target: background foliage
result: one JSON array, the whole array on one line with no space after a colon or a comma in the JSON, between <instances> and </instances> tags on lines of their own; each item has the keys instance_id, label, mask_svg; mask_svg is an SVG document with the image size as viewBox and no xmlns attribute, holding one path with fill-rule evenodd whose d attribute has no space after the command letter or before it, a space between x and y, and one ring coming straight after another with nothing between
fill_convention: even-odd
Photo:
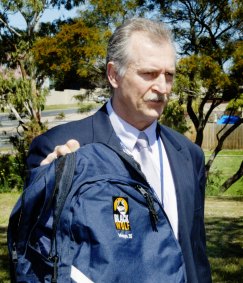
<instances>
[{"instance_id":1,"label":"background foliage","mask_svg":"<svg viewBox=\"0 0 243 283\"><path fill-rule=\"evenodd\" d=\"M18 120L18 127L12 141L16 149L15 154L0 154L0 192L11 190L11 194L5 193L1 195L0 240L0 282L9 282L6 236L8 216L19 194L13 191L22 189L25 173L24 161L29 144L34 137L47 129L48 125L42 123L41 114L45 106L45 98L48 92L44 87L45 78L51 79L51 84L58 89L87 87L91 90L97 86L102 87L106 86L105 71L105 52L108 38L116 26L128 18L141 15L165 22L170 26L174 33L179 56L178 60L177 75L174 88L175 101L171 101L161 118L161 122L183 133L188 129L187 117L196 129L196 144L202 145L204 128L213 110L224 101L228 101L227 114L238 115L242 112L243 58L242 29L243 25L243 2L239 0L221 0L217 1L205 0L116 0L112 1L98 0L83 1L79 0L0 0L0 103L1 111L7 111ZM206 203L206 224L209 256L214 282L242 282L243 247L242 230L243 221L241 200L207 198ZM236 172L242 159L243 152L221 152L223 142L232 131L242 123L242 118L238 124L233 126L226 136L218 136L218 144L214 150L206 153L208 178L207 195L221 195L219 188L222 182ZM45 10L53 7L69 9L80 7L79 15L75 18L42 23L41 18ZM233 196L243 195L242 174L224 195ZM22 29L12 26L8 16L19 12L25 20L27 26ZM212 103L208 109L204 106L209 102Z\"/></svg>"},{"instance_id":2,"label":"background foliage","mask_svg":"<svg viewBox=\"0 0 243 283\"><path fill-rule=\"evenodd\" d=\"M16 134L12 141L23 163L26 155L26 150L34 137L46 130L48 126L42 122L41 115L45 105L45 98L48 92L44 87L44 82L48 78L56 89L87 87L90 91L96 87L107 87L105 76L105 55L108 38L116 27L126 19L135 16L143 16L166 22L174 33L179 56L175 84L173 91L177 99L171 102L161 118L161 122L183 133L189 128L188 123L188 117L196 131L195 144L202 145L204 129L214 109L225 101L230 102L227 110L230 115L239 113L242 109L243 61L242 27L243 3L238 0L226 0L214 1L202 0L198 1L190 0L177 1L173 0L156 1L142 0L117 0L113 1L95 0L86 1L74 0L26 0L1 0L0 5L0 61L1 65L0 78L0 104L2 111L8 111L19 122ZM69 10L75 7L79 7L79 14L74 18L42 23L40 18L48 8L62 8ZM243 117L223 134L218 133L218 143L207 160L206 171L208 176L214 161L221 150L225 139L243 122ZM20 13L27 24L24 28L12 27L9 18L10 14ZM242 175L240 171L236 179L240 179ZM231 180L229 175L229 185L232 185ZM211 107L205 107L209 102Z\"/></svg>"}]
</instances>

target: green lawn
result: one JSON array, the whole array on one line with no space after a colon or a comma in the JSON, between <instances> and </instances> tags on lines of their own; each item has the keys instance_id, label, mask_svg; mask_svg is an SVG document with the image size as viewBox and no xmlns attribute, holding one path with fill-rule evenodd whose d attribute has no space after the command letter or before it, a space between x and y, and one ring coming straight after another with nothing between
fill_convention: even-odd
<instances>
[{"instance_id":1,"label":"green lawn","mask_svg":"<svg viewBox=\"0 0 243 283\"><path fill-rule=\"evenodd\" d=\"M89 111L94 108L98 108L97 107L102 104L99 103L99 104L93 101L83 101L82 103L78 103L65 105L64 104L60 105L46 105L45 107L45 111L56 110L62 110L74 108L74 109L76 108L78 109L76 110L81 109L82 112Z\"/></svg>"},{"instance_id":2,"label":"green lawn","mask_svg":"<svg viewBox=\"0 0 243 283\"><path fill-rule=\"evenodd\" d=\"M243 273L243 198L235 198L226 197L220 198L212 197L206 199L205 217L208 244L208 254L212 269L213 281L215 283L242 283ZM8 219L11 210L18 197L17 193L5 193L0 195L0 253L0 282L5 283L9 282L8 267L8 261L6 239L6 235Z\"/></svg>"},{"instance_id":3,"label":"green lawn","mask_svg":"<svg viewBox=\"0 0 243 283\"><path fill-rule=\"evenodd\" d=\"M45 105L44 111L45 109L45 111L54 110L63 110L73 108L78 108L78 103L74 103L76 104L70 104L64 105L66 104L57 105L59 104L55 105Z\"/></svg>"},{"instance_id":4,"label":"green lawn","mask_svg":"<svg viewBox=\"0 0 243 283\"><path fill-rule=\"evenodd\" d=\"M207 237L208 254L212 270L213 282L216 283L243 283L243 198L238 198L238 200L230 198L206 198L205 214L205 218Z\"/></svg>"},{"instance_id":5,"label":"green lawn","mask_svg":"<svg viewBox=\"0 0 243 283\"><path fill-rule=\"evenodd\" d=\"M243 150L222 150L218 155L214 161L211 169L210 172L216 174L218 177L218 181L219 185L223 184L224 181L234 174L238 170L241 163L243 159ZM243 197L243 178L242 176L240 180L239 180L228 189L224 194L226 196L242 195ZM207 151L206 151L205 152L206 162L211 153Z\"/></svg>"},{"instance_id":6,"label":"green lawn","mask_svg":"<svg viewBox=\"0 0 243 283\"><path fill-rule=\"evenodd\" d=\"M9 277L8 259L7 248L6 235L7 237L7 225L10 213L12 209L12 208L16 202L19 195L19 193L3 193L5 194L0 194L0 244L0 281L1 283L5 283L10 282Z\"/></svg>"}]
</instances>

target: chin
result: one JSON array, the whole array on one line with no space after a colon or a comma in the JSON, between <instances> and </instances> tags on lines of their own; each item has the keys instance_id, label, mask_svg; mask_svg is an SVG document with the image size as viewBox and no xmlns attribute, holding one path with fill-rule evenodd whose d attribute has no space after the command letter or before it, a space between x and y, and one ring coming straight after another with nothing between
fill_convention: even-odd
<instances>
[{"instance_id":1,"label":"chin","mask_svg":"<svg viewBox=\"0 0 243 283\"><path fill-rule=\"evenodd\" d=\"M165 107L165 103L160 101L156 102L149 101L151 102L147 103L147 110L152 113L153 112L155 112L159 114L157 115L161 115Z\"/></svg>"},{"instance_id":2,"label":"chin","mask_svg":"<svg viewBox=\"0 0 243 283\"><path fill-rule=\"evenodd\" d=\"M165 107L161 108L161 107L156 109L152 109L149 111L149 115L147 116L149 116L154 119L154 120L159 119L163 112L164 108Z\"/></svg>"},{"instance_id":3,"label":"chin","mask_svg":"<svg viewBox=\"0 0 243 283\"><path fill-rule=\"evenodd\" d=\"M146 115L143 120L145 122L143 123L147 125L146 126L145 128L146 128L151 125L154 121L157 121L160 117L160 115Z\"/></svg>"}]
</instances>

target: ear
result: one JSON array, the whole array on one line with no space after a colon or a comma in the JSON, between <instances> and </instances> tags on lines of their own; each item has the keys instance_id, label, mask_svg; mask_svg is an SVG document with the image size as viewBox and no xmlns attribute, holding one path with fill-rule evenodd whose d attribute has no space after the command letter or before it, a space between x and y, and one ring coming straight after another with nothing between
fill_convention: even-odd
<instances>
[{"instance_id":1,"label":"ear","mask_svg":"<svg viewBox=\"0 0 243 283\"><path fill-rule=\"evenodd\" d=\"M107 76L110 83L113 88L118 88L119 84L118 80L118 76L115 66L114 62L108 62L107 67Z\"/></svg>"}]
</instances>

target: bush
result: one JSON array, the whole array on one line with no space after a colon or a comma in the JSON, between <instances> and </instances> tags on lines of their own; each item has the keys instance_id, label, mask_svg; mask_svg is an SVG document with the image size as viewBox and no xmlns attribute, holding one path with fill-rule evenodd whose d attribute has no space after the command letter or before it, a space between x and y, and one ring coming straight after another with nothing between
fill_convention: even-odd
<instances>
[{"instance_id":1,"label":"bush","mask_svg":"<svg viewBox=\"0 0 243 283\"><path fill-rule=\"evenodd\" d=\"M58 113L56 117L56 120L63 120L65 118L65 114L62 110L62 112Z\"/></svg>"},{"instance_id":2,"label":"bush","mask_svg":"<svg viewBox=\"0 0 243 283\"><path fill-rule=\"evenodd\" d=\"M182 105L179 101L175 100L170 100L167 105L163 112L163 113L159 120L160 123L169 127L181 133L184 133L190 129L190 128L187 123L187 121L185 117L185 105Z\"/></svg>"},{"instance_id":3,"label":"bush","mask_svg":"<svg viewBox=\"0 0 243 283\"><path fill-rule=\"evenodd\" d=\"M33 139L33 138L37 136L43 132L47 129L47 123L39 123L33 120L25 124L25 131L20 134L19 132L15 135L10 137L10 142L13 146L16 152L14 155L8 154L0 155L0 192L7 192L17 190L22 190L26 175L26 159L29 146Z\"/></svg>"},{"instance_id":4,"label":"bush","mask_svg":"<svg viewBox=\"0 0 243 283\"><path fill-rule=\"evenodd\" d=\"M80 103L79 106L78 113L83 113L88 112L92 110L97 107L94 103L86 103L88 104L82 103L84 104Z\"/></svg>"},{"instance_id":5,"label":"bush","mask_svg":"<svg viewBox=\"0 0 243 283\"><path fill-rule=\"evenodd\" d=\"M206 190L206 196L217 196L221 194L221 191L219 189L222 182L222 171L220 170L215 170L211 172L209 172L209 173L207 181Z\"/></svg>"},{"instance_id":6,"label":"bush","mask_svg":"<svg viewBox=\"0 0 243 283\"><path fill-rule=\"evenodd\" d=\"M23 188L24 180L21 173L23 171L23 167L24 165L19 162L18 158L14 155L8 154L3 154L5 155L0 155L0 193L13 191L20 190Z\"/></svg>"}]
</instances>

